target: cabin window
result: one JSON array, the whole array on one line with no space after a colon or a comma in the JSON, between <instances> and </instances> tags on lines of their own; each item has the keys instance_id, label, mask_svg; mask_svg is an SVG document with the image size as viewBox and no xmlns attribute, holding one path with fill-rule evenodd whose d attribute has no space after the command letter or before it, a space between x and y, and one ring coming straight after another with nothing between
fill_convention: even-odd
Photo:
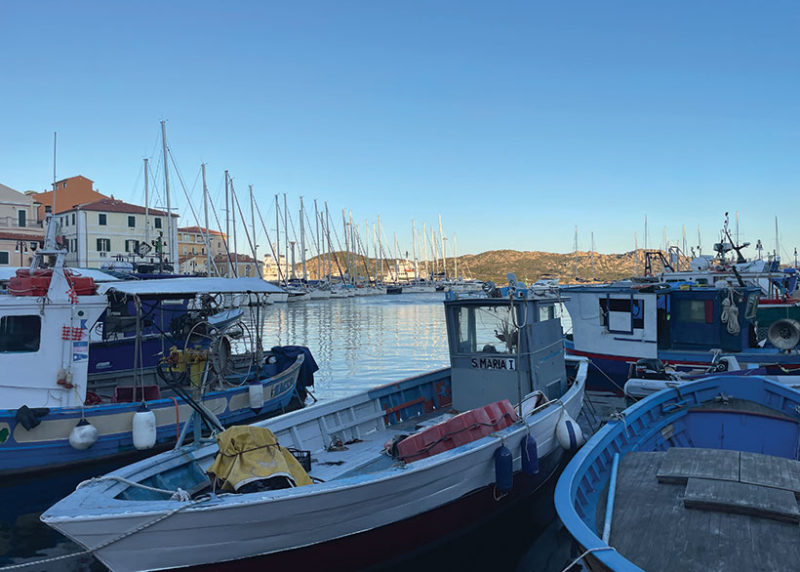
<instances>
[{"instance_id":1,"label":"cabin window","mask_svg":"<svg viewBox=\"0 0 800 572\"><path fill-rule=\"evenodd\" d=\"M555 318L555 312L554 305L548 304L544 305L539 305L539 321L545 321L550 320Z\"/></svg>"},{"instance_id":2,"label":"cabin window","mask_svg":"<svg viewBox=\"0 0 800 572\"><path fill-rule=\"evenodd\" d=\"M28 315L24 316L5 316L0 319L0 353L15 352L35 352L39 350L40 342L41 318L37 315Z\"/></svg>"},{"instance_id":3,"label":"cabin window","mask_svg":"<svg viewBox=\"0 0 800 572\"><path fill-rule=\"evenodd\" d=\"M634 329L644 329L644 300L631 298L615 299L608 298L599 299L601 325L606 327L609 332L624 333L632 334Z\"/></svg>"},{"instance_id":4,"label":"cabin window","mask_svg":"<svg viewBox=\"0 0 800 572\"><path fill-rule=\"evenodd\" d=\"M701 323L713 323L713 316L714 304L713 300L675 300L675 315L676 319L682 322Z\"/></svg>"},{"instance_id":5,"label":"cabin window","mask_svg":"<svg viewBox=\"0 0 800 572\"><path fill-rule=\"evenodd\" d=\"M496 306L475 306L459 308L456 318L457 344L457 352L462 353L475 353L479 352L492 353L516 353L517 334L512 317L511 310L508 305Z\"/></svg>"}]
</instances>

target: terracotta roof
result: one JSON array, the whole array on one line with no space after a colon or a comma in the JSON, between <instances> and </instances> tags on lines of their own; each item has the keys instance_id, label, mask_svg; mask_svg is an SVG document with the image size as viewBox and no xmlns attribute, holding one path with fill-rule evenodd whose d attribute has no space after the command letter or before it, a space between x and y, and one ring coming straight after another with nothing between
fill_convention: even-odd
<instances>
[{"instance_id":1,"label":"terracotta roof","mask_svg":"<svg viewBox=\"0 0 800 572\"><path fill-rule=\"evenodd\" d=\"M206 230L205 228L197 226L193 226L189 227L183 227L177 228L178 232L187 233L200 233L205 234ZM224 237L226 235L223 233L209 228L208 233L210 234Z\"/></svg>"},{"instance_id":2,"label":"terracotta roof","mask_svg":"<svg viewBox=\"0 0 800 572\"><path fill-rule=\"evenodd\" d=\"M146 210L145 207L128 203L117 199L106 198L75 206L81 210L111 212L133 214L145 214ZM166 216L167 212L150 208L148 212L150 215L161 216ZM179 215L173 214L174 218Z\"/></svg>"},{"instance_id":3,"label":"terracotta roof","mask_svg":"<svg viewBox=\"0 0 800 572\"><path fill-rule=\"evenodd\" d=\"M19 233L7 232L0 231L0 240L15 240L32 241L43 242L43 235L37 235L33 234L29 235Z\"/></svg>"}]
</instances>

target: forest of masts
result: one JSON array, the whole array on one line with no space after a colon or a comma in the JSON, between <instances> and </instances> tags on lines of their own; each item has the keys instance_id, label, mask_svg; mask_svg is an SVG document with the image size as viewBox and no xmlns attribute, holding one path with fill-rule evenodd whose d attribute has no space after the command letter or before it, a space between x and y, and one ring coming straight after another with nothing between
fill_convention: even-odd
<instances>
[{"instance_id":1,"label":"forest of masts","mask_svg":"<svg viewBox=\"0 0 800 572\"><path fill-rule=\"evenodd\" d=\"M163 169L163 202L168 212L174 212L170 197L169 164L175 169L195 225L203 229L207 267L210 274L236 277L241 272L237 269L246 259L252 262L259 261L259 250L266 241L267 254L263 257L264 268L272 267L276 272L272 277L284 283L295 279L360 283L450 279L458 275L457 244L455 234L452 241L451 273L447 271L447 237L443 232L441 215L438 216L438 233L433 225L422 224L421 229L411 220L411 252L399 246L397 232L392 233L392 241L387 241L379 214L375 223L365 220L362 227L354 220L352 213L341 209L341 227L337 230L336 217L330 210L326 201L320 205L315 198L312 213L307 209L301 195L296 220L290 212L286 194L274 196L274 219L271 212L263 213L253 191L253 185L249 185L250 212L246 215L229 171L224 172L224 206L221 216L214 204L221 201L211 199L206 178L206 165L202 164L198 176L202 181L202 213L194 208L197 201L185 184L171 151L167 144L165 122L161 121L161 137L163 160L157 155L156 176L151 178L147 158L144 159L144 198L146 211L149 207L152 182L160 178L158 171ZM222 240L226 260L221 263L212 256L211 240ZM174 239L168 247L170 260L178 260L178 249ZM167 237L174 236L172 217L167 217ZM222 235L211 236L208 229L217 228ZM264 278L261 264L254 264L260 277ZM268 229L267 220L274 221L276 227Z\"/></svg>"}]
</instances>

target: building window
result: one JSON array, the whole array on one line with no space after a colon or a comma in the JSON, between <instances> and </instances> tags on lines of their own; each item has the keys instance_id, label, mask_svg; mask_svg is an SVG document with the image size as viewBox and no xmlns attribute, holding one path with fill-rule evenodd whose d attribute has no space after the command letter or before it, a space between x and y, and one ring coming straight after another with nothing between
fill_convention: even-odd
<instances>
[{"instance_id":1,"label":"building window","mask_svg":"<svg viewBox=\"0 0 800 572\"><path fill-rule=\"evenodd\" d=\"M22 227L26 227L26 211L22 210L18 211L18 226L22 228Z\"/></svg>"},{"instance_id":2,"label":"building window","mask_svg":"<svg viewBox=\"0 0 800 572\"><path fill-rule=\"evenodd\" d=\"M71 239L69 240L70 246L70 251L73 252L77 252L77 239Z\"/></svg>"},{"instance_id":3,"label":"building window","mask_svg":"<svg viewBox=\"0 0 800 572\"><path fill-rule=\"evenodd\" d=\"M98 224L103 226L107 225L107 215L104 213L100 213L98 216Z\"/></svg>"},{"instance_id":4,"label":"building window","mask_svg":"<svg viewBox=\"0 0 800 572\"><path fill-rule=\"evenodd\" d=\"M155 218L154 223L154 228L158 229L162 228L162 225L161 218Z\"/></svg>"},{"instance_id":5,"label":"building window","mask_svg":"<svg viewBox=\"0 0 800 572\"><path fill-rule=\"evenodd\" d=\"M110 245L110 239L106 238L97 238L97 252L108 252L111 250Z\"/></svg>"},{"instance_id":6,"label":"building window","mask_svg":"<svg viewBox=\"0 0 800 572\"><path fill-rule=\"evenodd\" d=\"M8 265L9 263L9 252L5 251L0 251L0 265Z\"/></svg>"},{"instance_id":7,"label":"building window","mask_svg":"<svg viewBox=\"0 0 800 572\"><path fill-rule=\"evenodd\" d=\"M135 227L135 216L128 216L128 227L133 228Z\"/></svg>"},{"instance_id":8,"label":"building window","mask_svg":"<svg viewBox=\"0 0 800 572\"><path fill-rule=\"evenodd\" d=\"M41 316L37 315L31 315L25 316L15 315L13 316L5 316L0 319L0 352L4 353L11 352L35 352L39 350L40 344Z\"/></svg>"},{"instance_id":9,"label":"building window","mask_svg":"<svg viewBox=\"0 0 800 572\"><path fill-rule=\"evenodd\" d=\"M125 243L125 252L131 252L136 253L138 252L139 242L138 240L126 240Z\"/></svg>"},{"instance_id":10,"label":"building window","mask_svg":"<svg viewBox=\"0 0 800 572\"><path fill-rule=\"evenodd\" d=\"M184 255L188 254L188 247L184 246L183 249L183 253Z\"/></svg>"},{"instance_id":11,"label":"building window","mask_svg":"<svg viewBox=\"0 0 800 572\"><path fill-rule=\"evenodd\" d=\"M72 213L71 218L71 224L74 225L75 225L75 215L76 214Z\"/></svg>"}]
</instances>

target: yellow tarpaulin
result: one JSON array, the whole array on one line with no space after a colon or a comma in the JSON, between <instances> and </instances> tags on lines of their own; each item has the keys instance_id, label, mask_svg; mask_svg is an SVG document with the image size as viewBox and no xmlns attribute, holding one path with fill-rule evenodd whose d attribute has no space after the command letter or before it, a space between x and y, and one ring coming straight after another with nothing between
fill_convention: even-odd
<instances>
[{"instance_id":1,"label":"yellow tarpaulin","mask_svg":"<svg viewBox=\"0 0 800 572\"><path fill-rule=\"evenodd\" d=\"M312 485L312 480L300 464L289 451L279 446L277 439L269 429L255 426L234 426L224 431L217 436L219 452L214 462L207 472L223 481L223 490L236 490L249 482L277 476L287 477L295 486Z\"/></svg>"}]
</instances>

